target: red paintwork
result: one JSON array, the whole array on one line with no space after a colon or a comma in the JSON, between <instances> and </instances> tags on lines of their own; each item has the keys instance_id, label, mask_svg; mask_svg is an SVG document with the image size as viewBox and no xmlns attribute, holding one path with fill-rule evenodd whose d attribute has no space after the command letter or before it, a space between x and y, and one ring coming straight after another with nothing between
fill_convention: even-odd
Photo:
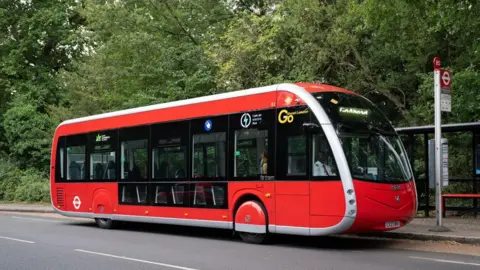
<instances>
[{"instance_id":1,"label":"red paintwork","mask_svg":"<svg viewBox=\"0 0 480 270\"><path fill-rule=\"evenodd\" d=\"M53 205L61 210L73 212L101 213L101 206L105 214L115 214L218 221L233 221L233 209L242 196L249 194L257 196L266 208L270 224L281 226L293 226L319 228L331 227L339 223L345 215L345 201L342 184L338 181L301 182L297 181L228 182L228 209L213 209L149 206L118 205L118 183L55 183L55 169L57 141L60 136L123 127L231 113L244 111L297 105L293 103L288 104L284 101L288 96L295 102L296 96L284 91L279 91L248 96L232 98L159 110L138 113L63 125L56 130L52 146L51 171L51 193ZM409 221L415 214L415 194L412 183L402 185L402 191L389 191L390 185L358 181L354 181L358 207L356 220L349 232L384 230L384 222L396 220ZM258 208L251 203L245 203L236 218L244 221L244 211L249 213L254 221L265 225L265 217L258 212ZM332 91L355 93L336 87L318 84L297 83L309 92ZM55 188L63 188L65 195L65 206L59 208ZM73 207L73 196L80 196L81 205L78 210ZM396 195L401 195L401 204L396 204L392 199ZM300 105L304 101L299 100Z\"/></svg>"},{"instance_id":2,"label":"red paintwork","mask_svg":"<svg viewBox=\"0 0 480 270\"><path fill-rule=\"evenodd\" d=\"M266 217L260 205L254 201L249 201L242 203L238 209L236 214L235 217L235 223L240 223L256 225L266 225Z\"/></svg>"},{"instance_id":3,"label":"red paintwork","mask_svg":"<svg viewBox=\"0 0 480 270\"><path fill-rule=\"evenodd\" d=\"M392 230L385 228L385 222L396 221L400 221L402 227L409 222L415 214L416 208L415 201L416 203L415 195L416 196L413 183L399 184L401 190L391 190L391 184L384 184L354 180L354 185L357 197L357 217L353 225L348 232L365 232L375 230L381 231ZM395 202L395 196L400 196L400 202Z\"/></svg>"},{"instance_id":4,"label":"red paintwork","mask_svg":"<svg viewBox=\"0 0 480 270\"><path fill-rule=\"evenodd\" d=\"M345 202L344 193L341 181L334 181L330 182L310 182L310 215L315 216L330 216L343 217L345 213Z\"/></svg>"},{"instance_id":5,"label":"red paintwork","mask_svg":"<svg viewBox=\"0 0 480 270\"><path fill-rule=\"evenodd\" d=\"M322 92L339 92L351 94L358 95L358 94L352 91L342 88L330 85L324 84L319 84L302 82L300 83L296 83L296 85L302 87L306 90L311 93Z\"/></svg>"}]
</instances>

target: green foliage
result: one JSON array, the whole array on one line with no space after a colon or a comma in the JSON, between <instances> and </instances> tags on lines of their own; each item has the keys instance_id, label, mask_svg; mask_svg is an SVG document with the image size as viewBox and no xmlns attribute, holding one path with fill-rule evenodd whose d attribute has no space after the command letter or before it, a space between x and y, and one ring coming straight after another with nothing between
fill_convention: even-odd
<instances>
[{"instance_id":1,"label":"green foliage","mask_svg":"<svg viewBox=\"0 0 480 270\"><path fill-rule=\"evenodd\" d=\"M480 1L408 1L340 0L334 1L286 0L166 0L159 1L109 0L20 1L2 0L0 6L0 158L10 160L0 166L0 195L7 199L45 200L44 195L36 196L31 190L42 190L47 186L42 180L49 167L51 141L55 128L62 120L104 112L283 82L314 81L337 85L357 92L373 100L397 126L433 124L433 87L432 58L441 55L444 66L453 71L452 112L443 116L443 122L452 123L480 120L480 96L476 92L480 87L479 58ZM466 168L471 166L471 139L466 135L448 135L451 148L451 175L467 177ZM422 158L417 158L414 165L416 171L424 171ZM417 157L423 157L421 138L417 138ZM39 179L27 179L26 172Z\"/></svg>"},{"instance_id":2,"label":"green foliage","mask_svg":"<svg viewBox=\"0 0 480 270\"><path fill-rule=\"evenodd\" d=\"M50 196L49 183L48 179L45 175L38 171L33 169L30 169L25 171L20 179L19 184L16 189L14 195L15 193L14 201L32 202L50 202Z\"/></svg>"},{"instance_id":3,"label":"green foliage","mask_svg":"<svg viewBox=\"0 0 480 270\"><path fill-rule=\"evenodd\" d=\"M18 100L13 107L6 112L4 122L5 136L7 140L10 154L18 164L20 168L35 167L43 171L48 171L50 148L53 129L53 124L46 114L38 113L37 108L33 105L23 103Z\"/></svg>"},{"instance_id":4,"label":"green foliage","mask_svg":"<svg viewBox=\"0 0 480 270\"><path fill-rule=\"evenodd\" d=\"M0 159L0 200L5 201L13 201L14 199L16 189L20 182L21 175L21 171L8 161L4 159Z\"/></svg>"}]
</instances>

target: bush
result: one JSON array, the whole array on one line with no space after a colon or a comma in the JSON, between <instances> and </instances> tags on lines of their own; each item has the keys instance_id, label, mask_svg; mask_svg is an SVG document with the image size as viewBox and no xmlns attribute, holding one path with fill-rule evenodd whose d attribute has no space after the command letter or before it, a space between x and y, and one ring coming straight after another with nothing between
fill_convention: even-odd
<instances>
[{"instance_id":1,"label":"bush","mask_svg":"<svg viewBox=\"0 0 480 270\"><path fill-rule=\"evenodd\" d=\"M33 202L50 202L49 182L47 177L37 170L33 169L29 169L25 171L20 179L20 182L14 193L14 201Z\"/></svg>"},{"instance_id":2,"label":"bush","mask_svg":"<svg viewBox=\"0 0 480 270\"><path fill-rule=\"evenodd\" d=\"M22 172L7 160L3 159L0 159L0 200L7 201L13 201L14 199L15 192L17 188L21 181Z\"/></svg>"}]
</instances>

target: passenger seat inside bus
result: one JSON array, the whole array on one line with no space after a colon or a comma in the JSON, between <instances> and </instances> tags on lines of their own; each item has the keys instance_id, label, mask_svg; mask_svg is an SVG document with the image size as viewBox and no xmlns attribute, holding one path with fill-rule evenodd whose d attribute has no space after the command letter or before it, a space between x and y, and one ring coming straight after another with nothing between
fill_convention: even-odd
<instances>
[{"instance_id":1,"label":"passenger seat inside bus","mask_svg":"<svg viewBox=\"0 0 480 270\"><path fill-rule=\"evenodd\" d=\"M115 162L113 161L109 161L107 165L107 167L104 173L104 179L108 179L111 180L115 179Z\"/></svg>"}]
</instances>

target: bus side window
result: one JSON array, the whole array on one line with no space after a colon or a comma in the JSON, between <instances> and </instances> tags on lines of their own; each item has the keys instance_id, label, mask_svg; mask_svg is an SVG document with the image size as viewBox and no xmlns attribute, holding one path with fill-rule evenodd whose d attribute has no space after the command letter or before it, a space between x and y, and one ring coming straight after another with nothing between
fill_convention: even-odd
<instances>
[{"instance_id":1,"label":"bus side window","mask_svg":"<svg viewBox=\"0 0 480 270\"><path fill-rule=\"evenodd\" d=\"M323 132L316 133L318 134L313 134L312 141L312 177L326 177L337 176L338 172L333 154L330 147L328 142Z\"/></svg>"},{"instance_id":2,"label":"bus side window","mask_svg":"<svg viewBox=\"0 0 480 270\"><path fill-rule=\"evenodd\" d=\"M228 150L227 147L228 121L228 116L216 116L216 117L197 119L191 121L191 132L192 136L190 139L192 143L193 152L191 158L192 163L191 182L189 190L193 197L190 201L193 207L212 208L228 208L227 197L228 194L227 189L226 174Z\"/></svg>"},{"instance_id":3,"label":"bus side window","mask_svg":"<svg viewBox=\"0 0 480 270\"><path fill-rule=\"evenodd\" d=\"M275 110L252 111L230 115L230 126L231 130L229 139L230 143L230 176L235 180L255 180L266 179L261 176L274 176L274 152L275 148L274 139L275 139L274 128Z\"/></svg>"},{"instance_id":4,"label":"bus side window","mask_svg":"<svg viewBox=\"0 0 480 270\"><path fill-rule=\"evenodd\" d=\"M296 107L282 108L278 108L276 117L277 125L277 167L277 179L306 180L308 179L307 170L308 172L308 138L309 134L305 131L303 124L310 121L310 112L307 106L294 106Z\"/></svg>"},{"instance_id":5,"label":"bus side window","mask_svg":"<svg viewBox=\"0 0 480 270\"><path fill-rule=\"evenodd\" d=\"M152 155L151 166L152 182L151 197L155 206L170 206L179 205L188 206L190 195L188 191L187 172L189 140L189 121L180 121L176 122L153 124L151 131L151 136L152 140L151 147Z\"/></svg>"},{"instance_id":6,"label":"bus side window","mask_svg":"<svg viewBox=\"0 0 480 270\"><path fill-rule=\"evenodd\" d=\"M90 157L89 162L89 166L90 180L97 181L111 181L116 180L116 170L115 170L117 143L117 136L118 132L116 130L112 131L102 131L94 132L90 134L89 147L89 153Z\"/></svg>"},{"instance_id":7,"label":"bus side window","mask_svg":"<svg viewBox=\"0 0 480 270\"><path fill-rule=\"evenodd\" d=\"M66 136L66 175L67 181L74 181L85 180L85 172L86 154L87 136L83 135L76 135L72 136Z\"/></svg>"},{"instance_id":8,"label":"bus side window","mask_svg":"<svg viewBox=\"0 0 480 270\"><path fill-rule=\"evenodd\" d=\"M120 159L119 174L120 182L118 186L119 190L119 202L125 204L148 204L148 184L144 183L148 180L148 168L149 160L148 153L149 143L148 141L150 130L149 126L139 126L141 127L124 128L119 131L120 149ZM116 166L110 162L106 166L111 170ZM116 171L110 171L112 175Z\"/></svg>"}]
</instances>

